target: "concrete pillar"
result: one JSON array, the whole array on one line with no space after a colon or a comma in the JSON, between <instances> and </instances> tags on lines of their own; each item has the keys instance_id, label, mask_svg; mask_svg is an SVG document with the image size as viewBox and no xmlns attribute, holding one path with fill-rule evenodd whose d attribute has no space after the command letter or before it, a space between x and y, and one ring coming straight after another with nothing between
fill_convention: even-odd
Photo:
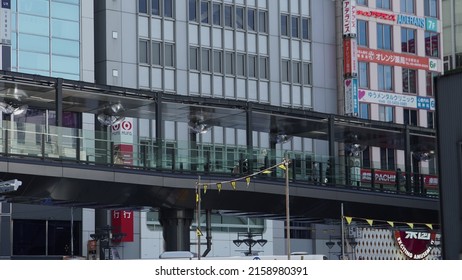
<instances>
[{"instance_id":1,"label":"concrete pillar","mask_svg":"<svg viewBox=\"0 0 462 280\"><path fill-rule=\"evenodd\" d=\"M192 209L177 209L161 208L159 212L159 221L163 228L163 236L165 243L165 251L190 251L190 228L194 214Z\"/></svg>"}]
</instances>

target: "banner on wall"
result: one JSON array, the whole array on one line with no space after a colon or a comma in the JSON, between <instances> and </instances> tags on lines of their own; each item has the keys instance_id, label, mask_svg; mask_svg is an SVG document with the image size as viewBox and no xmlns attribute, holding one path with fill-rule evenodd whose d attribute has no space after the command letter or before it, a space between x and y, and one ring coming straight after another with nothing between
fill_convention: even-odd
<instances>
[{"instance_id":1,"label":"banner on wall","mask_svg":"<svg viewBox=\"0 0 462 280\"><path fill-rule=\"evenodd\" d=\"M343 41L344 66L344 76L347 77L356 77L358 74L358 63L357 46L357 42L355 38L345 38Z\"/></svg>"},{"instance_id":2,"label":"banner on wall","mask_svg":"<svg viewBox=\"0 0 462 280\"><path fill-rule=\"evenodd\" d=\"M358 89L358 83L356 78L347 78L349 79L345 79L344 83L345 97L345 114L347 115L351 115L356 116L359 114L359 110Z\"/></svg>"},{"instance_id":3,"label":"banner on wall","mask_svg":"<svg viewBox=\"0 0 462 280\"><path fill-rule=\"evenodd\" d=\"M392 185L396 185L396 179L397 171L382 170L376 169L374 171L374 184ZM439 182L438 177L434 175L423 175L424 188L433 189L437 189ZM372 171L369 169L361 169L361 182L367 183L371 183L372 179ZM400 180L403 181L406 179L406 175L402 172ZM414 177L411 173L411 183L415 182L414 181Z\"/></svg>"},{"instance_id":4,"label":"banner on wall","mask_svg":"<svg viewBox=\"0 0 462 280\"><path fill-rule=\"evenodd\" d=\"M11 43L11 23L12 25L11 18L11 0L1 0L0 21L1 21L0 36L0 43L6 45L10 45Z\"/></svg>"},{"instance_id":5,"label":"banner on wall","mask_svg":"<svg viewBox=\"0 0 462 280\"><path fill-rule=\"evenodd\" d=\"M343 1L343 35L346 36L352 37L356 37L357 33L357 29L356 10L356 0L352 0L348 1Z\"/></svg>"},{"instance_id":6,"label":"banner on wall","mask_svg":"<svg viewBox=\"0 0 462 280\"><path fill-rule=\"evenodd\" d=\"M397 106L415 109L430 110L434 111L436 107L435 98L412 95L399 94L388 92L382 92L362 89L358 89L358 101L362 102L386 105Z\"/></svg>"},{"instance_id":7,"label":"banner on wall","mask_svg":"<svg viewBox=\"0 0 462 280\"><path fill-rule=\"evenodd\" d=\"M133 144L134 140L133 129L133 118L125 118L122 122L118 124L111 127L112 131L112 138L114 145L113 157L114 159L114 164L133 165Z\"/></svg>"},{"instance_id":8,"label":"banner on wall","mask_svg":"<svg viewBox=\"0 0 462 280\"><path fill-rule=\"evenodd\" d=\"M123 234L123 237L114 241L127 242L133 242L134 238L134 231L133 222L134 220L133 215L133 211L123 210L112 210L112 234Z\"/></svg>"}]
</instances>

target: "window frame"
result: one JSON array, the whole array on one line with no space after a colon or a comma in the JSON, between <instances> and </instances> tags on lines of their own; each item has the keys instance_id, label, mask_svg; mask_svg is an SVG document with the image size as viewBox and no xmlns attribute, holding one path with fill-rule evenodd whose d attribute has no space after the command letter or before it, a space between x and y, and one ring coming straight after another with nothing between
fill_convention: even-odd
<instances>
[{"instance_id":1,"label":"window frame","mask_svg":"<svg viewBox=\"0 0 462 280\"><path fill-rule=\"evenodd\" d=\"M416 46L416 42L417 30L412 28L402 27L401 28L401 52L405 53L416 54L417 49ZM409 37L410 32L412 32L414 41L413 51L411 51L412 48L410 47L411 45ZM404 44L406 44L406 49L404 49ZM402 41L406 39L406 41L404 42ZM405 36L407 38L402 38Z\"/></svg>"},{"instance_id":2,"label":"window frame","mask_svg":"<svg viewBox=\"0 0 462 280\"><path fill-rule=\"evenodd\" d=\"M425 55L428 57L432 57L439 58L440 52L440 35L438 32L428 31L426 30L424 33L425 51ZM435 37L438 39L437 40L436 44L433 43L433 38ZM433 54L434 50L435 50L434 45L435 45L436 45L436 49L437 55ZM427 38L429 38L429 46L427 49ZM431 36L427 36L427 34L429 35Z\"/></svg>"},{"instance_id":3,"label":"window frame","mask_svg":"<svg viewBox=\"0 0 462 280\"><path fill-rule=\"evenodd\" d=\"M403 124L411 125L416 126L418 125L418 110L414 109L404 108L403 111ZM414 118L415 117L415 123L413 122ZM415 116L413 116L414 112L415 114Z\"/></svg>"},{"instance_id":4,"label":"window frame","mask_svg":"<svg viewBox=\"0 0 462 280\"><path fill-rule=\"evenodd\" d=\"M362 46L367 47L369 46L369 29L368 31L369 26L369 22L365 20L362 20L358 19L357 22L357 42L358 46ZM361 24L364 23L364 32L361 31ZM365 41L365 43L362 43L362 41Z\"/></svg>"},{"instance_id":5,"label":"window frame","mask_svg":"<svg viewBox=\"0 0 462 280\"><path fill-rule=\"evenodd\" d=\"M425 17L429 17L437 19L439 18L439 5L438 1L440 0L424 0L424 15ZM431 3L435 3L435 11L433 11Z\"/></svg>"},{"instance_id":6,"label":"window frame","mask_svg":"<svg viewBox=\"0 0 462 280\"><path fill-rule=\"evenodd\" d=\"M394 90L394 79L393 74L394 76L394 70L393 66L381 64L377 64L377 73L378 89L383 91L387 91L389 92ZM388 71L384 71L388 69L390 69L390 86L391 87L387 88L388 81L387 76ZM380 68L383 68L382 72L382 76L381 78L380 71L381 73Z\"/></svg>"},{"instance_id":7,"label":"window frame","mask_svg":"<svg viewBox=\"0 0 462 280\"><path fill-rule=\"evenodd\" d=\"M387 50L392 51L393 49L393 26L388 24L381 23L377 23L377 28L376 26L377 32L377 48L381 50ZM387 38L385 28L389 28L389 35ZM379 32L379 28L381 29ZM386 43L389 42L389 44ZM382 36L379 35L381 34Z\"/></svg>"},{"instance_id":8,"label":"window frame","mask_svg":"<svg viewBox=\"0 0 462 280\"><path fill-rule=\"evenodd\" d=\"M402 76L403 90L402 88L403 93L410 94L417 94L418 86L417 84L418 80L418 71L415 69L406 68L402 68ZM407 85L405 85L406 81L406 76L407 78ZM411 79L412 77L411 73L413 73L413 79ZM407 89L407 90L404 89L408 88Z\"/></svg>"}]
</instances>

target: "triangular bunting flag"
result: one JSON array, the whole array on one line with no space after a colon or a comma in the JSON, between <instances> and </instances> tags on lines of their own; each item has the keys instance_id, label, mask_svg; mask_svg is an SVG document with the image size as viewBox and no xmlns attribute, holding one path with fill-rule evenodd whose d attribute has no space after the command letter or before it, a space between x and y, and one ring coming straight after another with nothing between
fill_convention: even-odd
<instances>
[{"instance_id":1,"label":"triangular bunting flag","mask_svg":"<svg viewBox=\"0 0 462 280\"><path fill-rule=\"evenodd\" d=\"M366 219L367 223L371 226L373 225L373 220L369 219Z\"/></svg>"},{"instance_id":2,"label":"triangular bunting flag","mask_svg":"<svg viewBox=\"0 0 462 280\"><path fill-rule=\"evenodd\" d=\"M390 221L387 221L388 224L392 227L394 227L394 222Z\"/></svg>"},{"instance_id":3,"label":"triangular bunting flag","mask_svg":"<svg viewBox=\"0 0 462 280\"><path fill-rule=\"evenodd\" d=\"M236 181L232 181L230 182L233 189L235 190L236 188Z\"/></svg>"},{"instance_id":4,"label":"triangular bunting flag","mask_svg":"<svg viewBox=\"0 0 462 280\"><path fill-rule=\"evenodd\" d=\"M407 223L408 226L412 229L413 229L414 225L413 223Z\"/></svg>"},{"instance_id":5,"label":"triangular bunting flag","mask_svg":"<svg viewBox=\"0 0 462 280\"><path fill-rule=\"evenodd\" d=\"M352 217L349 217L345 216L345 218L347 222L348 226L352 221Z\"/></svg>"},{"instance_id":6,"label":"triangular bunting flag","mask_svg":"<svg viewBox=\"0 0 462 280\"><path fill-rule=\"evenodd\" d=\"M269 174L273 171L269 170L263 170L262 173L265 174Z\"/></svg>"},{"instance_id":7,"label":"triangular bunting flag","mask_svg":"<svg viewBox=\"0 0 462 280\"><path fill-rule=\"evenodd\" d=\"M280 164L278 167L283 170L286 170L286 168L284 164Z\"/></svg>"},{"instance_id":8,"label":"triangular bunting flag","mask_svg":"<svg viewBox=\"0 0 462 280\"><path fill-rule=\"evenodd\" d=\"M250 177L246 177L246 181L247 187L249 186L250 182Z\"/></svg>"},{"instance_id":9,"label":"triangular bunting flag","mask_svg":"<svg viewBox=\"0 0 462 280\"><path fill-rule=\"evenodd\" d=\"M433 230L433 228L432 224L426 224L427 227Z\"/></svg>"},{"instance_id":10,"label":"triangular bunting flag","mask_svg":"<svg viewBox=\"0 0 462 280\"><path fill-rule=\"evenodd\" d=\"M196 203L200 202L199 201L199 195L200 194L196 193Z\"/></svg>"},{"instance_id":11,"label":"triangular bunting flag","mask_svg":"<svg viewBox=\"0 0 462 280\"><path fill-rule=\"evenodd\" d=\"M203 190L204 194L206 194L208 186L205 184L203 186Z\"/></svg>"},{"instance_id":12,"label":"triangular bunting flag","mask_svg":"<svg viewBox=\"0 0 462 280\"><path fill-rule=\"evenodd\" d=\"M203 236L202 232L198 227L196 230L196 235L199 236Z\"/></svg>"},{"instance_id":13,"label":"triangular bunting flag","mask_svg":"<svg viewBox=\"0 0 462 280\"><path fill-rule=\"evenodd\" d=\"M216 186L217 184L217 188L220 193L222 187L222 183L217 183Z\"/></svg>"}]
</instances>

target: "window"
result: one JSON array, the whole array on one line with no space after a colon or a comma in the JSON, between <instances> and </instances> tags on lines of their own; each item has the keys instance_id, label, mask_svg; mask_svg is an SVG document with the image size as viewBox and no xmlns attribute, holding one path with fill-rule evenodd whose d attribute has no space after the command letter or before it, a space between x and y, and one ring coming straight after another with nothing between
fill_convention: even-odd
<instances>
[{"instance_id":1,"label":"window","mask_svg":"<svg viewBox=\"0 0 462 280\"><path fill-rule=\"evenodd\" d=\"M213 69L215 73L219 73L221 74L223 73L222 60L222 51L215 50L214 53L214 69Z\"/></svg>"},{"instance_id":2,"label":"window","mask_svg":"<svg viewBox=\"0 0 462 280\"><path fill-rule=\"evenodd\" d=\"M233 28L234 26L233 11L233 7L229 5L226 5L225 8L225 27L228 27Z\"/></svg>"},{"instance_id":3,"label":"window","mask_svg":"<svg viewBox=\"0 0 462 280\"><path fill-rule=\"evenodd\" d=\"M147 0L139 0L138 3L139 3L138 5L138 9L139 13L143 13L146 14L148 13L148 5Z\"/></svg>"},{"instance_id":4,"label":"window","mask_svg":"<svg viewBox=\"0 0 462 280\"><path fill-rule=\"evenodd\" d=\"M259 31L262 33L267 33L267 12L265 11L260 10L258 14L259 14L258 22L259 26Z\"/></svg>"},{"instance_id":5,"label":"window","mask_svg":"<svg viewBox=\"0 0 462 280\"><path fill-rule=\"evenodd\" d=\"M288 15L281 15L281 35L284 36L289 36L288 26L290 25L288 23L289 17Z\"/></svg>"},{"instance_id":6,"label":"window","mask_svg":"<svg viewBox=\"0 0 462 280\"><path fill-rule=\"evenodd\" d=\"M292 82L298 84L302 83L301 82L300 71L301 73L301 63L296 61L293 61L292 64Z\"/></svg>"},{"instance_id":7,"label":"window","mask_svg":"<svg viewBox=\"0 0 462 280\"><path fill-rule=\"evenodd\" d=\"M201 62L201 70L206 72L210 72L210 56L211 52L210 49L202 49Z\"/></svg>"},{"instance_id":8,"label":"window","mask_svg":"<svg viewBox=\"0 0 462 280\"><path fill-rule=\"evenodd\" d=\"M426 95L429 96L433 96L434 94L434 79L436 75L436 73L429 71L427 71L426 74Z\"/></svg>"},{"instance_id":9,"label":"window","mask_svg":"<svg viewBox=\"0 0 462 280\"><path fill-rule=\"evenodd\" d=\"M199 70L198 61L198 54L199 48L197 47L190 47L190 69L193 70Z\"/></svg>"},{"instance_id":10,"label":"window","mask_svg":"<svg viewBox=\"0 0 462 280\"><path fill-rule=\"evenodd\" d=\"M245 54L237 54L236 69L236 75L241 76L245 76L246 72L245 70L246 66L245 61Z\"/></svg>"},{"instance_id":11,"label":"window","mask_svg":"<svg viewBox=\"0 0 462 280\"><path fill-rule=\"evenodd\" d=\"M228 52L227 51L225 55L226 63L226 74L234 75L234 53Z\"/></svg>"},{"instance_id":12,"label":"window","mask_svg":"<svg viewBox=\"0 0 462 280\"><path fill-rule=\"evenodd\" d=\"M393 149L387 148L380 148L380 155L381 165L381 169L388 170L395 170L395 153Z\"/></svg>"},{"instance_id":13,"label":"window","mask_svg":"<svg viewBox=\"0 0 462 280\"><path fill-rule=\"evenodd\" d=\"M376 7L382 9L391 10L391 5L390 0L376 0Z\"/></svg>"},{"instance_id":14,"label":"window","mask_svg":"<svg viewBox=\"0 0 462 280\"><path fill-rule=\"evenodd\" d=\"M303 84L306 85L310 85L312 84L311 77L311 64L309 63L303 63Z\"/></svg>"},{"instance_id":15,"label":"window","mask_svg":"<svg viewBox=\"0 0 462 280\"><path fill-rule=\"evenodd\" d=\"M152 49L151 54L152 52L151 60L153 65L162 65L161 56L162 58L161 47L161 43L159 42L152 42Z\"/></svg>"},{"instance_id":16,"label":"window","mask_svg":"<svg viewBox=\"0 0 462 280\"><path fill-rule=\"evenodd\" d=\"M379 105L379 119L380 121L389 122L393 122L394 120L394 110L392 106Z\"/></svg>"},{"instance_id":17,"label":"window","mask_svg":"<svg viewBox=\"0 0 462 280\"><path fill-rule=\"evenodd\" d=\"M401 13L413 14L415 13L414 4L414 0L401 0Z\"/></svg>"},{"instance_id":18,"label":"window","mask_svg":"<svg viewBox=\"0 0 462 280\"><path fill-rule=\"evenodd\" d=\"M439 34L434 32L425 31L425 50L426 56L435 57L439 57Z\"/></svg>"},{"instance_id":19,"label":"window","mask_svg":"<svg viewBox=\"0 0 462 280\"><path fill-rule=\"evenodd\" d=\"M310 40L310 23L310 19L308 18L302 18L302 39L305 40Z\"/></svg>"},{"instance_id":20,"label":"window","mask_svg":"<svg viewBox=\"0 0 462 280\"><path fill-rule=\"evenodd\" d=\"M160 0L151 0L151 14L154 15L160 16Z\"/></svg>"},{"instance_id":21,"label":"window","mask_svg":"<svg viewBox=\"0 0 462 280\"><path fill-rule=\"evenodd\" d=\"M248 9L247 12L247 30L250 31L256 31L256 26L255 22L256 18L256 11L253 9Z\"/></svg>"},{"instance_id":22,"label":"window","mask_svg":"<svg viewBox=\"0 0 462 280\"><path fill-rule=\"evenodd\" d=\"M197 11L196 0L189 0L189 21L192 21L197 22Z\"/></svg>"},{"instance_id":23,"label":"window","mask_svg":"<svg viewBox=\"0 0 462 280\"><path fill-rule=\"evenodd\" d=\"M164 17L167 17L172 18L173 16L173 4L172 0L164 0Z\"/></svg>"},{"instance_id":24,"label":"window","mask_svg":"<svg viewBox=\"0 0 462 280\"><path fill-rule=\"evenodd\" d=\"M368 22L363 20L358 20L357 23L357 44L361 46L368 46Z\"/></svg>"},{"instance_id":25,"label":"window","mask_svg":"<svg viewBox=\"0 0 462 280\"><path fill-rule=\"evenodd\" d=\"M401 28L401 49L403 53L411 53L415 54L416 53L416 49L415 45L416 41L416 30L408 28Z\"/></svg>"},{"instance_id":26,"label":"window","mask_svg":"<svg viewBox=\"0 0 462 280\"><path fill-rule=\"evenodd\" d=\"M292 37L297 38L299 37L299 17L293 16L292 15L291 22L291 31Z\"/></svg>"},{"instance_id":27,"label":"window","mask_svg":"<svg viewBox=\"0 0 462 280\"><path fill-rule=\"evenodd\" d=\"M417 126L417 110L408 109L404 109L403 112L404 116L403 114L404 124L405 124Z\"/></svg>"},{"instance_id":28,"label":"window","mask_svg":"<svg viewBox=\"0 0 462 280\"><path fill-rule=\"evenodd\" d=\"M268 58L266 57L260 57L260 68L259 72L261 80L262 79L268 79Z\"/></svg>"},{"instance_id":29,"label":"window","mask_svg":"<svg viewBox=\"0 0 462 280\"><path fill-rule=\"evenodd\" d=\"M357 0L357 4L359 5L366 6L368 5L368 1L366 0Z\"/></svg>"},{"instance_id":30,"label":"window","mask_svg":"<svg viewBox=\"0 0 462 280\"><path fill-rule=\"evenodd\" d=\"M428 17L438 18L438 0L424 0L424 15Z\"/></svg>"},{"instance_id":31,"label":"window","mask_svg":"<svg viewBox=\"0 0 462 280\"><path fill-rule=\"evenodd\" d=\"M362 167L365 168L371 168L371 162L370 149L368 146L362 153Z\"/></svg>"},{"instance_id":32,"label":"window","mask_svg":"<svg viewBox=\"0 0 462 280\"><path fill-rule=\"evenodd\" d=\"M223 25L222 24L221 19L221 9L222 5L218 3L214 3L213 6L213 24L219 26Z\"/></svg>"},{"instance_id":33,"label":"window","mask_svg":"<svg viewBox=\"0 0 462 280\"><path fill-rule=\"evenodd\" d=\"M378 88L379 90L392 91L393 89L393 75L392 66L382 65L378 65Z\"/></svg>"},{"instance_id":34,"label":"window","mask_svg":"<svg viewBox=\"0 0 462 280\"><path fill-rule=\"evenodd\" d=\"M281 74L282 82L290 82L290 62L288 60L284 60L282 61L281 70Z\"/></svg>"},{"instance_id":35,"label":"window","mask_svg":"<svg viewBox=\"0 0 462 280\"><path fill-rule=\"evenodd\" d=\"M430 128L434 129L435 127L435 113L432 111L427 111L427 127Z\"/></svg>"},{"instance_id":36,"label":"window","mask_svg":"<svg viewBox=\"0 0 462 280\"><path fill-rule=\"evenodd\" d=\"M236 7L236 28L239 29L244 29L244 8L242 7Z\"/></svg>"},{"instance_id":37,"label":"window","mask_svg":"<svg viewBox=\"0 0 462 280\"><path fill-rule=\"evenodd\" d=\"M402 68L402 72L403 88L403 93L416 93L417 91L417 71L413 69Z\"/></svg>"},{"instance_id":38,"label":"window","mask_svg":"<svg viewBox=\"0 0 462 280\"><path fill-rule=\"evenodd\" d=\"M252 78L257 78L257 57L254 55L249 55L248 58L248 76Z\"/></svg>"},{"instance_id":39,"label":"window","mask_svg":"<svg viewBox=\"0 0 462 280\"><path fill-rule=\"evenodd\" d=\"M148 41L144 40L140 40L139 43L139 62L143 64L149 64L149 50Z\"/></svg>"},{"instance_id":40,"label":"window","mask_svg":"<svg viewBox=\"0 0 462 280\"><path fill-rule=\"evenodd\" d=\"M174 67L175 65L175 60L174 45L172 44L165 44L164 49L165 57L164 55L164 59L165 65L163 66L170 67Z\"/></svg>"},{"instance_id":41,"label":"window","mask_svg":"<svg viewBox=\"0 0 462 280\"><path fill-rule=\"evenodd\" d=\"M209 23L209 2L207 1L201 1L201 22L207 24Z\"/></svg>"},{"instance_id":42,"label":"window","mask_svg":"<svg viewBox=\"0 0 462 280\"><path fill-rule=\"evenodd\" d=\"M392 29L391 25L377 23L377 47L380 49L388 50L392 50Z\"/></svg>"},{"instance_id":43,"label":"window","mask_svg":"<svg viewBox=\"0 0 462 280\"><path fill-rule=\"evenodd\" d=\"M370 105L367 103L359 103L359 117L363 119L369 119L369 117Z\"/></svg>"},{"instance_id":44,"label":"window","mask_svg":"<svg viewBox=\"0 0 462 280\"><path fill-rule=\"evenodd\" d=\"M358 66L359 70L358 73L358 77L359 87L362 88L369 88L369 78L368 63L366 62L358 62Z\"/></svg>"}]
</instances>

